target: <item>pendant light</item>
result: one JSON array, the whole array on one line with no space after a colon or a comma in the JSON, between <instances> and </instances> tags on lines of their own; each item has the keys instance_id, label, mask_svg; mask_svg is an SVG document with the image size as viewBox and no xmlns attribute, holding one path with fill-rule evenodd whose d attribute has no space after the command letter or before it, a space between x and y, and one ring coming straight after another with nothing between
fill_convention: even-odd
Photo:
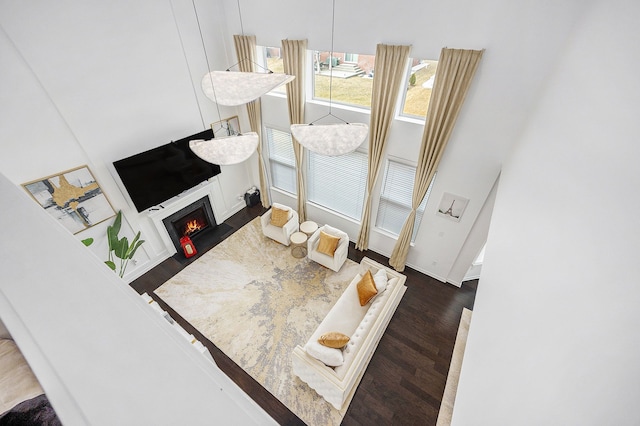
<instances>
[{"instance_id":1,"label":"pendant light","mask_svg":"<svg viewBox=\"0 0 640 426\"><path fill-rule=\"evenodd\" d=\"M250 132L232 135L228 128L223 127L222 130L226 130L227 134L217 138L214 132L214 139L206 140L190 140L189 145L190 149L200 158L210 163L221 165L229 165L241 163L246 160L256 151L259 141L259 135L255 132ZM206 61L209 72L205 77L209 76L212 99L216 104L219 119L222 120L216 95L216 88L211 72L208 58L197 11L194 0L192 2Z\"/></svg>"},{"instance_id":2,"label":"pendant light","mask_svg":"<svg viewBox=\"0 0 640 426\"><path fill-rule=\"evenodd\" d=\"M266 72L249 72L231 71L229 68L224 71L209 71L203 78L201 83L202 89L206 96L218 105L229 106L235 106L242 105L255 100L274 89L293 80L295 76L279 73L275 73L257 64L261 68ZM240 0L237 1L242 36L244 34L240 4ZM248 59L244 59L239 62L241 62Z\"/></svg>"},{"instance_id":3,"label":"pendant light","mask_svg":"<svg viewBox=\"0 0 640 426\"><path fill-rule=\"evenodd\" d=\"M330 70L329 95L329 110L328 114L308 124L295 124L291 125L291 134L300 144L309 150L316 153L329 156L333 156L342 155L353 151L364 142L368 134L368 125L361 123L349 123L332 114L332 103L333 59L335 18L335 0L333 0L332 22L331 45L331 49L329 57ZM342 123L326 124L320 125L315 122L330 116L336 118Z\"/></svg>"}]
</instances>

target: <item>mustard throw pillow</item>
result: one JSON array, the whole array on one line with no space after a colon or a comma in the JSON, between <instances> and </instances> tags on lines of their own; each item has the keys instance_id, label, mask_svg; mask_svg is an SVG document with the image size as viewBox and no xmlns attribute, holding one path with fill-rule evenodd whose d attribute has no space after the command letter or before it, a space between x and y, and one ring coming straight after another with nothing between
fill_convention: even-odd
<instances>
[{"instance_id":1,"label":"mustard throw pillow","mask_svg":"<svg viewBox=\"0 0 640 426\"><path fill-rule=\"evenodd\" d=\"M371 272L368 269L357 285L357 289L360 305L363 306L367 304L378 292Z\"/></svg>"},{"instance_id":2,"label":"mustard throw pillow","mask_svg":"<svg viewBox=\"0 0 640 426\"><path fill-rule=\"evenodd\" d=\"M319 242L318 246L316 250L319 252L327 255L333 257L336 249L340 241L340 238L328 234L323 231L320 231Z\"/></svg>"},{"instance_id":3,"label":"mustard throw pillow","mask_svg":"<svg viewBox=\"0 0 640 426\"><path fill-rule=\"evenodd\" d=\"M341 349L349 342L350 338L347 336L339 332L330 332L322 334L319 338L317 342L324 346L337 349Z\"/></svg>"},{"instance_id":4,"label":"mustard throw pillow","mask_svg":"<svg viewBox=\"0 0 640 426\"><path fill-rule=\"evenodd\" d=\"M271 218L271 219L270 223L275 226L280 227L284 226L287 223L288 219L288 214L289 214L288 210L284 210L276 207L272 207Z\"/></svg>"}]
</instances>

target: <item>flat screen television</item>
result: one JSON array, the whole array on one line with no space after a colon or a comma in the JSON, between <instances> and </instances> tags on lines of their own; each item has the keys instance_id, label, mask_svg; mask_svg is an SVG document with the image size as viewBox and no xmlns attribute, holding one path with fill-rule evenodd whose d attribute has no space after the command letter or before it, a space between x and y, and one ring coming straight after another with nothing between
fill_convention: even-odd
<instances>
[{"instance_id":1,"label":"flat screen television","mask_svg":"<svg viewBox=\"0 0 640 426\"><path fill-rule=\"evenodd\" d=\"M220 173L220 166L206 162L195 155L189 147L189 141L197 139L211 140L214 136L213 131L210 129L187 137L114 162L114 166L133 202L139 213L157 205L183 192Z\"/></svg>"}]
</instances>

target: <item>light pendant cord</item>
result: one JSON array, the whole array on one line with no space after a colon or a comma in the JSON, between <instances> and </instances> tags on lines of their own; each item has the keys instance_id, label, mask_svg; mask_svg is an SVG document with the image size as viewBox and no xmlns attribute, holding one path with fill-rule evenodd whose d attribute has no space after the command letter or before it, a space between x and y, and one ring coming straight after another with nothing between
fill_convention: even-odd
<instances>
[{"instance_id":1,"label":"light pendant cord","mask_svg":"<svg viewBox=\"0 0 640 426\"><path fill-rule=\"evenodd\" d=\"M195 0L192 0L192 3L196 20L201 41L202 45L207 66L208 74L211 84L213 95L214 101L220 122L222 122L221 114L219 108L217 101L215 89L213 82L213 79L211 75L211 69L208 57L200 23L195 3Z\"/></svg>"}]
</instances>

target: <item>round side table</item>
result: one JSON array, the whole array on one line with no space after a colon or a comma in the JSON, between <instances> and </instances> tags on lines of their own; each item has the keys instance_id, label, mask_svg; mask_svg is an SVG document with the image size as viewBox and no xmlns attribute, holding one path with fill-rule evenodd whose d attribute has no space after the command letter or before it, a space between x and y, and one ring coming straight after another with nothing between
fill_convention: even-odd
<instances>
[{"instance_id":1,"label":"round side table","mask_svg":"<svg viewBox=\"0 0 640 426\"><path fill-rule=\"evenodd\" d=\"M300 225L300 231L304 233L309 237L318 229L318 225L316 222L312 221L306 221L301 224Z\"/></svg>"},{"instance_id":2,"label":"round side table","mask_svg":"<svg viewBox=\"0 0 640 426\"><path fill-rule=\"evenodd\" d=\"M307 235L302 232L295 232L290 236L291 248L291 255L296 258L303 258L307 256Z\"/></svg>"}]
</instances>

